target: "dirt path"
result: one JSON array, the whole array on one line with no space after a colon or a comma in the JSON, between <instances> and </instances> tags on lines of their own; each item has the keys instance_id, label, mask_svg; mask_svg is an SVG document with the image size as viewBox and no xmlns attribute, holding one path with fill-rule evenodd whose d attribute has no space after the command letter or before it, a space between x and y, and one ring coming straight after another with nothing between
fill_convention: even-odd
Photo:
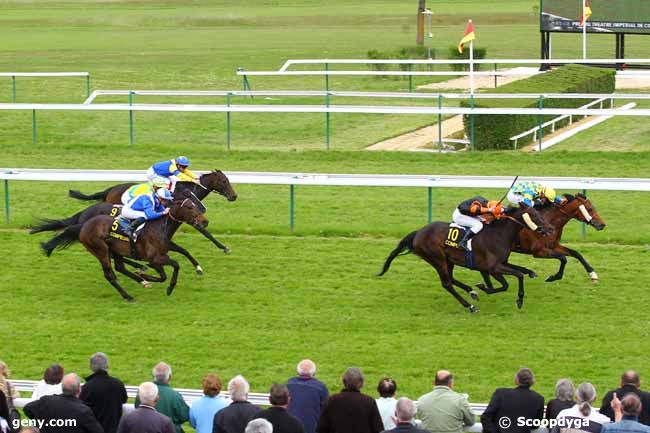
<instances>
[{"instance_id":1,"label":"dirt path","mask_svg":"<svg viewBox=\"0 0 650 433\"><path fill-rule=\"evenodd\" d=\"M407 133L372 145L366 148L366 150L410 150L429 146L438 140L438 124L436 124ZM459 131L463 130L463 120L461 115L447 119L442 122L442 133L443 137L447 137Z\"/></svg>"}]
</instances>

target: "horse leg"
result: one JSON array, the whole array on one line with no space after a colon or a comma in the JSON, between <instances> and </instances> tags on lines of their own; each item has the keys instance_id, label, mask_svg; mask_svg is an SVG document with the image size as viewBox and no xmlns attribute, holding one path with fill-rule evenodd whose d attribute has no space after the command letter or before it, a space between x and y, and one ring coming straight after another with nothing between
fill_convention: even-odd
<instances>
[{"instance_id":1,"label":"horse leg","mask_svg":"<svg viewBox=\"0 0 650 433\"><path fill-rule=\"evenodd\" d=\"M554 251L566 254L579 260L591 278L592 282L597 283L598 281L598 276L594 269L578 251L569 248L562 245L557 245Z\"/></svg>"},{"instance_id":2,"label":"horse leg","mask_svg":"<svg viewBox=\"0 0 650 433\"><path fill-rule=\"evenodd\" d=\"M212 235L207 229L200 227L193 227L202 234L224 252L224 254L229 254L231 251L231 249L221 243L215 238Z\"/></svg>"},{"instance_id":3,"label":"horse leg","mask_svg":"<svg viewBox=\"0 0 650 433\"><path fill-rule=\"evenodd\" d=\"M151 288L151 283L144 278L143 278L142 274L136 274L128 270L125 266L125 260L122 256L114 255L115 265L115 269L119 272L128 277L141 284L145 288Z\"/></svg>"},{"instance_id":4,"label":"horse leg","mask_svg":"<svg viewBox=\"0 0 650 433\"><path fill-rule=\"evenodd\" d=\"M490 273L485 271L481 271L481 275L482 275L486 284L479 284L476 286L488 295L507 291L509 285L507 281L502 275L494 273ZM490 276L494 277L501 285L501 287L495 288L492 284L490 280Z\"/></svg>"},{"instance_id":5,"label":"horse leg","mask_svg":"<svg viewBox=\"0 0 650 433\"><path fill-rule=\"evenodd\" d=\"M203 271L197 260L184 248L172 241L169 241L169 251L173 251L181 254L187 258L193 265L198 275L203 275Z\"/></svg>"},{"instance_id":6,"label":"horse leg","mask_svg":"<svg viewBox=\"0 0 650 433\"><path fill-rule=\"evenodd\" d=\"M451 276L446 262L439 263L432 259L427 257L425 260L435 268L438 273L442 286L464 307L468 309L471 313L475 313L479 312L479 309L473 305L469 303L453 288L453 280Z\"/></svg>"},{"instance_id":7,"label":"horse leg","mask_svg":"<svg viewBox=\"0 0 650 433\"><path fill-rule=\"evenodd\" d=\"M118 291L122 298L130 302L134 302L134 298L125 291L119 284L111 265L111 253L109 247L103 239L88 239L80 236L81 241L89 252L97 258L103 270L104 276L109 283Z\"/></svg>"},{"instance_id":8,"label":"horse leg","mask_svg":"<svg viewBox=\"0 0 650 433\"><path fill-rule=\"evenodd\" d=\"M556 274L547 277L546 282L551 282L563 279L564 270L567 264L567 260L565 255L560 253L551 252L549 258L557 258L560 262L560 266Z\"/></svg>"},{"instance_id":9,"label":"horse leg","mask_svg":"<svg viewBox=\"0 0 650 433\"><path fill-rule=\"evenodd\" d=\"M454 278L453 275L454 264L452 263L448 263L448 267L450 276L452 279L452 283L458 287L459 287L469 294L473 300L479 300L479 297L477 292L470 286Z\"/></svg>"},{"instance_id":10,"label":"horse leg","mask_svg":"<svg viewBox=\"0 0 650 433\"><path fill-rule=\"evenodd\" d=\"M519 271L533 279L537 277L537 275L535 271L529 269L522 266L516 265L511 263L507 263L508 266Z\"/></svg>"},{"instance_id":11,"label":"horse leg","mask_svg":"<svg viewBox=\"0 0 650 433\"><path fill-rule=\"evenodd\" d=\"M523 308L524 294L525 296L524 287L524 274L518 270L511 267L508 263L503 263L497 265L492 273L498 279L497 275L499 274L514 275L518 280L518 297L516 302L519 309Z\"/></svg>"},{"instance_id":12,"label":"horse leg","mask_svg":"<svg viewBox=\"0 0 650 433\"><path fill-rule=\"evenodd\" d=\"M166 292L169 297L172 293L176 285L180 267L176 261L172 259L165 255L160 257L154 262L151 262L155 269L160 268L160 272L165 276L163 266L168 265L173 268L173 272L171 277L170 284L166 291Z\"/></svg>"}]
</instances>

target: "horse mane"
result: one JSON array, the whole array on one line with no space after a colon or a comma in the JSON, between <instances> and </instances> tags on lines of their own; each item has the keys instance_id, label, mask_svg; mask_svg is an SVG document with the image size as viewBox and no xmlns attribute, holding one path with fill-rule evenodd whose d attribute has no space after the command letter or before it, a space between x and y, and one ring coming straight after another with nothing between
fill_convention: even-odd
<instances>
[{"instance_id":1,"label":"horse mane","mask_svg":"<svg viewBox=\"0 0 650 433\"><path fill-rule=\"evenodd\" d=\"M579 197L580 195L580 193L579 193L575 196L571 194L566 193L562 195L568 200L566 201L571 202L577 198L575 197Z\"/></svg>"}]
</instances>

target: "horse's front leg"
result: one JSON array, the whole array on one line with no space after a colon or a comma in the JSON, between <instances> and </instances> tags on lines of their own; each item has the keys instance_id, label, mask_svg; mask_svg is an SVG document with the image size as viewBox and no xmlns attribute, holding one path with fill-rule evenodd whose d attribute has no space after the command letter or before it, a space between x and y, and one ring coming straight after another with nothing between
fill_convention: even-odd
<instances>
[{"instance_id":1,"label":"horse's front leg","mask_svg":"<svg viewBox=\"0 0 650 433\"><path fill-rule=\"evenodd\" d=\"M518 270L513 268L507 263L501 263L496 266L491 274L495 276L497 279L502 278L504 282L506 278L503 278L503 274L515 276L518 280L518 297L516 302L519 309L523 308L524 294L525 296L524 285L524 274Z\"/></svg>"},{"instance_id":2,"label":"horse's front leg","mask_svg":"<svg viewBox=\"0 0 650 433\"><path fill-rule=\"evenodd\" d=\"M203 275L203 271L197 260L184 248L174 242L170 240L169 243L169 251L178 252L184 256L191 262L195 269L198 275Z\"/></svg>"},{"instance_id":3,"label":"horse's front leg","mask_svg":"<svg viewBox=\"0 0 650 433\"><path fill-rule=\"evenodd\" d=\"M229 254L232 250L218 241L218 240L214 238L210 232L205 228L204 227L200 227L192 226L193 227L202 234L208 239L212 242L226 254Z\"/></svg>"},{"instance_id":4,"label":"horse's front leg","mask_svg":"<svg viewBox=\"0 0 650 433\"><path fill-rule=\"evenodd\" d=\"M170 284L166 291L166 292L169 297L172 293L177 283L178 276L180 268L179 264L168 256L164 255L158 257L152 261L152 266L156 269L160 269L164 275L164 271L163 266L168 265L173 268L173 272L171 277Z\"/></svg>"},{"instance_id":5,"label":"horse's front leg","mask_svg":"<svg viewBox=\"0 0 650 433\"><path fill-rule=\"evenodd\" d=\"M555 247L554 251L568 255L575 258L580 261L584 268L590 276L592 282L597 283L598 281L598 276L594 269L578 251L569 248L559 244Z\"/></svg>"}]
</instances>

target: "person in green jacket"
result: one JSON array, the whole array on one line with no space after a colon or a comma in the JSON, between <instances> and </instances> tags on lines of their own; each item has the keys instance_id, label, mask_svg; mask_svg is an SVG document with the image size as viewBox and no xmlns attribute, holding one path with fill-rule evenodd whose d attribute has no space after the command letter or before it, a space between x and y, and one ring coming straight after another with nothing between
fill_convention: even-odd
<instances>
[{"instance_id":1,"label":"person in green jacket","mask_svg":"<svg viewBox=\"0 0 650 433\"><path fill-rule=\"evenodd\" d=\"M169 365L161 361L153 369L152 373L154 381L158 388L158 393L159 399L156 404L155 409L159 412L169 417L172 421L174 425L176 433L185 433L181 425L189 420L189 407L185 402L180 393L175 390L169 385L172 375L172 370ZM136 395L135 405L136 409L140 404L140 400Z\"/></svg>"},{"instance_id":2,"label":"person in green jacket","mask_svg":"<svg viewBox=\"0 0 650 433\"><path fill-rule=\"evenodd\" d=\"M475 422L475 415L472 411L469 405L467 395L458 393L453 390L454 380L453 375L448 371L442 370L437 372L434 383L434 387L433 391L420 397L418 404L417 416L422 422L421 428L428 430L432 433L462 433L465 426L472 426Z\"/></svg>"}]
</instances>

